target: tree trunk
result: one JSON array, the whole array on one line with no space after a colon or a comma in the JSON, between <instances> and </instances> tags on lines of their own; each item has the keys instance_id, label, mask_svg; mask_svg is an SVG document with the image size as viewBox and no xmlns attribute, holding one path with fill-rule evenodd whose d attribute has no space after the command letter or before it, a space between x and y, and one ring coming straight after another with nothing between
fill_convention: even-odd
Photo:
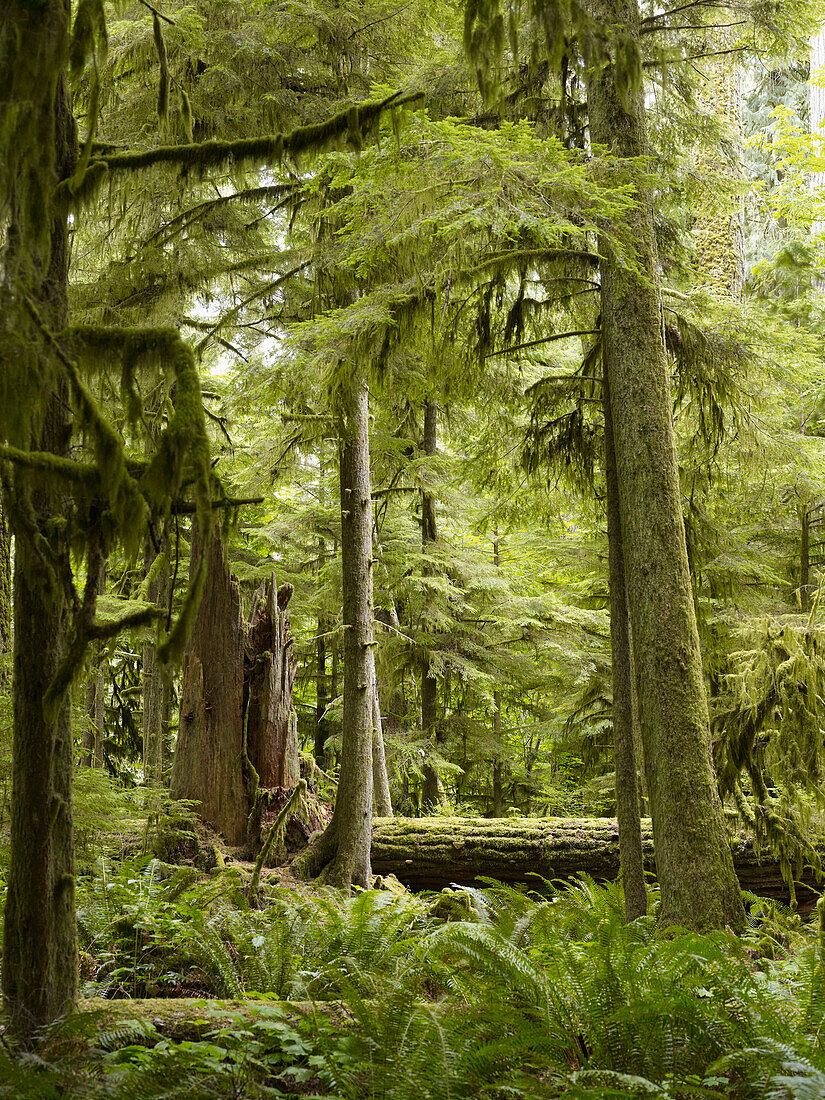
<instances>
[{"instance_id":1,"label":"tree trunk","mask_svg":"<svg viewBox=\"0 0 825 1100\"><path fill-rule=\"evenodd\" d=\"M217 524L206 551L201 545L198 526L193 522L190 573L194 575L201 553L208 553L208 566L203 595L184 657L178 738L172 774L171 790L173 798L198 800L201 817L221 833L230 845L241 845L245 838L249 806L244 782L243 699L243 654L244 630L238 586L228 567L221 532Z\"/></svg>"},{"instance_id":2,"label":"tree trunk","mask_svg":"<svg viewBox=\"0 0 825 1100\"><path fill-rule=\"evenodd\" d=\"M8 683L10 670L10 659L7 670L5 660L11 655L12 637L13 595L11 571L11 536L1 492L0 490L0 689Z\"/></svg>"},{"instance_id":3,"label":"tree trunk","mask_svg":"<svg viewBox=\"0 0 825 1100\"><path fill-rule=\"evenodd\" d=\"M497 747L493 762L493 795L492 818L503 818L503 768L501 751L502 733L502 722L501 695L500 691L494 691L493 733L494 742ZM497 526L494 532L493 553L493 563L497 569L500 564L500 549Z\"/></svg>"},{"instance_id":4,"label":"tree trunk","mask_svg":"<svg viewBox=\"0 0 825 1100\"><path fill-rule=\"evenodd\" d=\"M429 656L425 651L421 659L421 704L422 732L431 745L435 747L437 740L437 699L438 685L436 677L432 674ZM426 813L445 800L443 788L436 767L426 760L423 765L422 808ZM422 495L422 551L425 556L430 552L430 547L437 537L434 497L431 493L425 491ZM428 400L424 407L423 453L429 457L437 454L437 404ZM429 571L426 562L423 571Z\"/></svg>"},{"instance_id":5,"label":"tree trunk","mask_svg":"<svg viewBox=\"0 0 825 1100\"><path fill-rule=\"evenodd\" d=\"M83 731L83 748L82 763L88 767L103 767L103 745L105 718L105 673L107 665L106 652L101 643L95 643L92 652L91 669L85 692L85 707L86 725ZM98 596L104 594L106 585L106 560L101 558L97 587Z\"/></svg>"},{"instance_id":6,"label":"tree trunk","mask_svg":"<svg viewBox=\"0 0 825 1100\"><path fill-rule=\"evenodd\" d=\"M247 700L246 735L249 761L257 773L260 786L266 788L294 788L300 777L300 765L296 718L293 706L293 688L297 665L290 629L288 604L293 592L292 585L286 584L276 591L274 574L269 583L258 590L253 598L244 644L245 696Z\"/></svg>"},{"instance_id":7,"label":"tree trunk","mask_svg":"<svg viewBox=\"0 0 825 1100\"><path fill-rule=\"evenodd\" d=\"M601 242L602 327L605 359L609 375L628 601L634 647L642 739L657 850L663 921L702 930L727 925L737 930L744 926L744 911L722 825L721 810L711 765L708 711L687 558L673 426L668 368L662 342L657 263L649 194L638 191L635 209L627 215L629 238L634 242L639 274L621 268L606 239ZM622 99L613 61L607 56L588 57L588 104L592 141L610 147L619 157L636 158L647 152L642 88L630 89ZM588 0L588 10L598 24L624 34L638 47L640 22L636 0Z\"/></svg>"},{"instance_id":8,"label":"tree trunk","mask_svg":"<svg viewBox=\"0 0 825 1100\"><path fill-rule=\"evenodd\" d=\"M386 760L378 681L373 661L372 715L373 809L377 817L392 817L393 813Z\"/></svg>"},{"instance_id":9,"label":"tree trunk","mask_svg":"<svg viewBox=\"0 0 825 1100\"><path fill-rule=\"evenodd\" d=\"M626 593L624 562L608 377L608 372L605 364L603 390L607 525L608 531L612 682L613 686L612 713L616 800L616 806L626 918L629 922L647 912L647 895L645 886L635 748L632 679L632 655Z\"/></svg>"},{"instance_id":10,"label":"tree trunk","mask_svg":"<svg viewBox=\"0 0 825 1100\"><path fill-rule=\"evenodd\" d=\"M326 769L326 742L329 732L329 727L326 712L330 703L327 674L326 642L327 624L325 619L319 617L317 625L316 650L316 722L314 736L314 758L319 767Z\"/></svg>"},{"instance_id":11,"label":"tree trunk","mask_svg":"<svg viewBox=\"0 0 825 1100\"><path fill-rule=\"evenodd\" d=\"M164 786L168 767L166 752L170 707L171 684L169 670L158 660L156 643L148 641L143 648L142 664L143 672L143 748L144 782L150 787ZM170 598L171 580L168 561L162 548L163 560L157 564L158 568L157 575L150 580L147 595L149 601L161 607L167 606ZM149 554L151 549L147 546L146 567L150 568Z\"/></svg>"},{"instance_id":12,"label":"tree trunk","mask_svg":"<svg viewBox=\"0 0 825 1100\"><path fill-rule=\"evenodd\" d=\"M353 885L370 887L370 839L372 815L372 719L374 670L373 655L372 508L370 475L368 390L365 383L353 382L353 388L341 396L343 431L339 461L342 532L341 540L344 650L344 676L341 768L333 818L325 831L293 865L297 872L311 878L323 870L326 881L348 890Z\"/></svg>"},{"instance_id":13,"label":"tree trunk","mask_svg":"<svg viewBox=\"0 0 825 1100\"><path fill-rule=\"evenodd\" d=\"M825 123L825 87L810 82L810 127L813 134L825 141L825 132L822 128ZM810 75L822 74L825 69L825 25L810 39ZM825 187L825 171L811 172L810 185L812 192L821 192ZM814 236L825 231L825 223L819 220L812 223L811 232ZM815 279L815 285L822 291L822 279ZM821 146L815 144L814 148L818 159Z\"/></svg>"},{"instance_id":14,"label":"tree trunk","mask_svg":"<svg viewBox=\"0 0 825 1100\"><path fill-rule=\"evenodd\" d=\"M571 879L584 872L599 881L614 880L620 871L619 830L614 818L509 818L498 821L480 818L395 818L391 821L377 821L373 826L372 863L375 874L394 874L406 885L415 890L441 889L452 884L481 885L484 877L541 891L547 888L542 880ZM752 840L735 839L728 847L741 887L788 904L791 895L774 856L755 848ZM797 889L800 914L806 914L816 902L815 875L807 868ZM655 873L657 864L650 820L641 820L642 847L646 869Z\"/></svg>"},{"instance_id":15,"label":"tree trunk","mask_svg":"<svg viewBox=\"0 0 825 1100\"><path fill-rule=\"evenodd\" d=\"M62 522L68 510L63 491L52 481L16 468L13 483L14 506L9 515L15 540L14 591L14 728L10 844L3 956L3 999L11 1032L28 1043L38 1029L64 1014L74 1002L77 982L77 954L72 817L73 750L69 691L47 712L42 703L65 654L71 613L63 581L71 574L70 547ZM3 8L10 37L4 44L0 18L0 64L25 65L25 58L17 59L18 48L42 66L44 87L29 106L40 113L38 132L54 137L54 160L43 169L44 150L36 168L49 178L39 181L51 189L72 173L76 157L76 135L63 68L69 5L50 3L34 19L28 7L14 4ZM40 270L31 292L43 319L55 333L64 330L68 317L67 292L69 253L66 215L56 214L51 224L48 260L39 266L34 248L14 222L19 207L13 202L5 271L18 273L25 287L30 266ZM40 334L29 331L27 336L42 358L38 367L44 380L44 415L31 446L65 458L70 452L71 428L67 381L48 360Z\"/></svg>"},{"instance_id":16,"label":"tree trunk","mask_svg":"<svg viewBox=\"0 0 825 1100\"><path fill-rule=\"evenodd\" d=\"M804 614L809 610L810 600L810 512L809 507L806 503L800 510L801 541L800 556L800 600L801 610Z\"/></svg>"}]
</instances>

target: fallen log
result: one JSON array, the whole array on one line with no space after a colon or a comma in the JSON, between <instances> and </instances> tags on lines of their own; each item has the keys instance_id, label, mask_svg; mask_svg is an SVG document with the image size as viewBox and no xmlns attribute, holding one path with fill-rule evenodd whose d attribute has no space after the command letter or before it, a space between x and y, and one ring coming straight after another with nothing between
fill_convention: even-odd
<instances>
[{"instance_id":1,"label":"fallen log","mask_svg":"<svg viewBox=\"0 0 825 1100\"><path fill-rule=\"evenodd\" d=\"M598 881L613 880L619 873L618 827L615 818L524 818L486 819L433 817L411 818L375 819L372 840L372 868L375 875L393 874L410 889L439 890L452 884L481 885L484 878L546 891L545 881L572 878L583 871ZM742 836L731 839L735 867L742 889L789 904L790 893L778 863L768 850L757 851L752 838ZM816 902L815 875L807 867L796 889L799 910L804 916ZM655 860L650 819L642 820L643 847L646 869L655 873Z\"/></svg>"}]
</instances>

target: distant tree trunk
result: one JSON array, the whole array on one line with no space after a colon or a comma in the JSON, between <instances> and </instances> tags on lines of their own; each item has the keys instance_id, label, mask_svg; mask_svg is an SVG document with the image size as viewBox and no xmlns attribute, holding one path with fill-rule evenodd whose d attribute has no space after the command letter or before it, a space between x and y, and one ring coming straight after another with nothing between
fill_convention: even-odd
<instances>
[{"instance_id":1,"label":"distant tree trunk","mask_svg":"<svg viewBox=\"0 0 825 1100\"><path fill-rule=\"evenodd\" d=\"M69 691L47 711L43 702L65 655L71 613L62 579L71 574L70 547L61 522L67 512L64 492L53 480L32 475L24 467L16 469L13 480L14 507L9 516L15 540L14 591L14 728L9 861L3 954L3 999L10 1031L28 1043L39 1029L71 1009L76 993L77 955L72 817L73 750ZM37 132L54 137L54 160L49 164L50 150L38 150L37 169L47 190L72 174L76 158L76 134L65 77L61 74L68 31L68 4L44 2L34 17L30 6L17 2L4 5L0 19L0 66L41 67L43 79L33 73L30 109L37 113ZM66 327L69 242L66 214L55 213L50 229L50 250L33 281L25 277L29 264L38 267L35 244L21 237L21 228L15 222L18 200L24 204L26 196L13 196L5 264L8 281L29 284L40 315L55 333ZM68 385L65 376L54 369L39 334L29 331L27 337L43 358L37 367L44 381L43 415L32 448L64 457L69 455L71 429Z\"/></svg>"},{"instance_id":2,"label":"distant tree trunk","mask_svg":"<svg viewBox=\"0 0 825 1100\"><path fill-rule=\"evenodd\" d=\"M810 512L809 507L806 503L800 509L801 542L800 553L800 605L803 613L808 611L810 600Z\"/></svg>"},{"instance_id":3,"label":"distant tree trunk","mask_svg":"<svg viewBox=\"0 0 825 1100\"><path fill-rule=\"evenodd\" d=\"M330 702L327 673L327 648L326 644L327 622L324 618L319 617L317 625L316 648L316 720L314 738L314 758L319 767L326 768L326 743L329 732L329 725L326 713Z\"/></svg>"},{"instance_id":4,"label":"distant tree trunk","mask_svg":"<svg viewBox=\"0 0 825 1100\"><path fill-rule=\"evenodd\" d=\"M502 725L501 692L497 690L494 693L493 736L496 751L493 761L493 798L492 817L497 818L503 817L503 768L501 748L502 740ZM498 536L498 529L496 528L494 533L493 552L493 563L497 569L500 564L500 548Z\"/></svg>"},{"instance_id":5,"label":"distant tree trunk","mask_svg":"<svg viewBox=\"0 0 825 1100\"><path fill-rule=\"evenodd\" d=\"M246 726L247 754L263 788L293 788L300 778L300 765L296 718L293 706L293 686L298 663L290 631L288 604L293 593L292 585L286 584L276 590L274 575L267 584L262 586L254 595L244 643L245 695L247 702Z\"/></svg>"},{"instance_id":6,"label":"distant tree trunk","mask_svg":"<svg viewBox=\"0 0 825 1100\"><path fill-rule=\"evenodd\" d=\"M825 133L822 128L825 123L825 87L811 82L809 86L810 90L810 131L824 141ZM810 74L812 78L817 75L821 80L825 73L825 26L822 26L810 40ZM810 186L813 192L822 192L825 187L825 170L811 173ZM825 222L818 218L811 226L811 232L815 235L825 231ZM823 290L823 281L819 279L815 281L818 289ZM820 146L815 145L815 152L819 152Z\"/></svg>"},{"instance_id":7,"label":"distant tree trunk","mask_svg":"<svg viewBox=\"0 0 825 1100\"><path fill-rule=\"evenodd\" d=\"M104 647L97 643L92 650L91 669L85 692L85 707L86 725L83 731L83 746L82 763L88 767L102 767L104 762L103 751L103 743L105 719L105 675L107 663ZM104 594L106 585L106 560L101 558L97 587L98 596Z\"/></svg>"},{"instance_id":8,"label":"distant tree trunk","mask_svg":"<svg viewBox=\"0 0 825 1100\"><path fill-rule=\"evenodd\" d=\"M11 536L2 497L0 491L0 659L6 658L11 653L12 637L13 593L11 571ZM10 666L7 672L4 664L0 662L0 689L8 682Z\"/></svg>"},{"instance_id":9,"label":"distant tree trunk","mask_svg":"<svg viewBox=\"0 0 825 1100\"><path fill-rule=\"evenodd\" d=\"M171 790L173 798L198 800L200 816L222 834L230 845L240 845L245 839L249 806L244 782L243 699L243 657L244 629L238 585L229 569L220 527L216 525L208 548L202 548L197 524L193 522L190 571L193 575L202 552L208 554L208 566L203 595L183 660L179 731L172 774Z\"/></svg>"},{"instance_id":10,"label":"distant tree trunk","mask_svg":"<svg viewBox=\"0 0 825 1100\"><path fill-rule=\"evenodd\" d=\"M373 807L375 815L381 817L392 817L393 813L386 758L378 683L374 662L373 661L372 680L372 717Z\"/></svg>"},{"instance_id":11,"label":"distant tree trunk","mask_svg":"<svg viewBox=\"0 0 825 1100\"><path fill-rule=\"evenodd\" d=\"M726 925L738 930L744 926L744 911L722 822L721 808L712 770L708 712L687 556L673 427L668 369L662 341L657 262L650 197L638 190L634 208L625 215L639 273L622 267L605 237L601 242L601 297L604 352L609 374L627 590L636 665L640 720L662 896L662 921L701 930ZM618 82L614 60L604 52L588 58L588 102L591 138L621 157L636 158L647 154L643 91ZM596 24L626 35L633 46L639 47L638 0L588 0L586 7ZM594 38L594 50L605 50L603 40Z\"/></svg>"},{"instance_id":12,"label":"distant tree trunk","mask_svg":"<svg viewBox=\"0 0 825 1100\"><path fill-rule=\"evenodd\" d=\"M340 397L343 426L339 465L342 530L341 544L343 591L344 677L341 768L333 818L324 832L294 864L295 871L311 878L323 870L326 881L348 890L353 885L370 887L370 849L372 810L372 758L373 658L372 509L370 475L368 390L365 383L356 383Z\"/></svg>"},{"instance_id":13,"label":"distant tree trunk","mask_svg":"<svg viewBox=\"0 0 825 1100\"><path fill-rule=\"evenodd\" d=\"M426 651L421 657L421 704L422 732L434 748L437 740L437 699L438 685L436 677L432 673L430 659ZM425 761L423 769L422 798L422 807L425 813L444 801L444 791L436 769L429 761ZM431 545L437 538L434 497L431 493L425 491L422 495L422 550L424 555L429 554ZM424 407L423 453L431 457L437 454L437 404L428 400Z\"/></svg>"},{"instance_id":14,"label":"distant tree trunk","mask_svg":"<svg viewBox=\"0 0 825 1100\"><path fill-rule=\"evenodd\" d=\"M169 670L158 660L156 643L152 641L143 646L142 662L143 674L143 719L142 723L144 780L148 787L163 786L167 777L168 763L166 759L166 749L170 707L171 684ZM162 607L167 606L170 598L171 578L166 550L162 549L163 558L156 565L157 573L149 582L147 597L150 602ZM151 567L151 548L147 544L146 567L148 571Z\"/></svg>"},{"instance_id":15,"label":"distant tree trunk","mask_svg":"<svg viewBox=\"0 0 825 1100\"><path fill-rule=\"evenodd\" d=\"M613 693L612 712L616 802L616 814L618 823L621 873L625 900L625 914L628 921L646 914L647 908L634 734L634 696L632 688L632 656L626 592L625 572L607 364L605 360L603 390L607 525L608 529L611 653Z\"/></svg>"}]
</instances>

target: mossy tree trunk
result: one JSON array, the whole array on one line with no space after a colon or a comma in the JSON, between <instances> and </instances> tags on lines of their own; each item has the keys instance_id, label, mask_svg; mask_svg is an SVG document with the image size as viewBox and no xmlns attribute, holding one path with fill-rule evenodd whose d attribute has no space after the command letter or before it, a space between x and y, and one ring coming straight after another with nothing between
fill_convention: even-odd
<instances>
[{"instance_id":1,"label":"mossy tree trunk","mask_svg":"<svg viewBox=\"0 0 825 1100\"><path fill-rule=\"evenodd\" d=\"M11 536L1 492L0 493L0 661L10 654L12 641L12 605L13 593L11 571ZM0 687L7 682L8 675L4 665L0 662Z\"/></svg>"},{"instance_id":2,"label":"mossy tree trunk","mask_svg":"<svg viewBox=\"0 0 825 1100\"><path fill-rule=\"evenodd\" d=\"M171 791L174 798L198 800L200 816L220 832L230 845L241 845L245 840L249 808L244 773L243 698L243 654L244 634L239 587L228 566L220 525L216 524L207 548L201 544L198 524L193 522L190 571L193 575L201 554L209 555L204 591L183 661L179 731L172 773Z\"/></svg>"},{"instance_id":3,"label":"mossy tree trunk","mask_svg":"<svg viewBox=\"0 0 825 1100\"><path fill-rule=\"evenodd\" d=\"M77 955L72 818L73 744L68 690L48 709L43 702L66 653L71 612L65 581L71 576L70 549L64 521L68 507L61 485L19 467L14 474L9 518L16 546L14 570L14 732L10 843L3 957L3 999L11 1031L25 1042L71 1007L76 995ZM0 66L19 67L28 77L35 127L44 138L44 146L32 151L32 174L19 181L26 194L12 194L5 267L9 285L27 284L42 319L56 333L67 325L69 241L66 215L40 209L39 215L51 218L45 257L26 236L26 219L17 219L38 186L46 196L73 171L77 150L75 129L64 72L68 35L69 4L54 0L33 11L30 5L10 2L0 6ZM33 367L44 381L42 405L34 419L32 448L67 457L72 434L66 377L56 371L40 335L30 328L26 335L39 360Z\"/></svg>"},{"instance_id":4,"label":"mossy tree trunk","mask_svg":"<svg viewBox=\"0 0 825 1100\"><path fill-rule=\"evenodd\" d=\"M368 389L365 382L353 381L340 396L341 441L339 466L342 534L341 538L344 672L341 765L333 818L325 831L294 864L296 872L312 878L322 872L325 880L346 890L354 885L368 888L371 880L370 860L373 784L373 701L374 667L373 652L372 509L370 470Z\"/></svg>"},{"instance_id":5,"label":"mossy tree trunk","mask_svg":"<svg viewBox=\"0 0 825 1100\"><path fill-rule=\"evenodd\" d=\"M662 921L700 929L744 926L744 911L722 825L721 810L711 765L708 711L688 565L671 410L669 375L662 339L658 273L650 196L639 190L635 208L627 217L628 236L635 246L638 274L621 268L607 241L602 241L601 293L604 351L609 377L627 592L635 657L641 730L662 895ZM591 138L620 157L637 158L647 153L642 85L627 88L626 74L617 75L615 55L627 56L627 42L639 47L638 0L588 0L587 10L597 24L611 31L608 53L588 57L588 101ZM621 51L614 45L620 35L625 39Z\"/></svg>"},{"instance_id":6,"label":"mossy tree trunk","mask_svg":"<svg viewBox=\"0 0 825 1100\"><path fill-rule=\"evenodd\" d=\"M503 788L502 735L502 719L501 692L497 690L494 692L493 737L497 750L493 760L492 773L493 796L492 803L492 818L503 818L504 809ZM496 528L493 545L493 562L497 569L500 564L500 547L497 528Z\"/></svg>"},{"instance_id":7,"label":"mossy tree trunk","mask_svg":"<svg viewBox=\"0 0 825 1100\"><path fill-rule=\"evenodd\" d=\"M373 773L373 807L377 817L392 817L393 813L387 766L378 682L375 666L373 661L372 686L372 751Z\"/></svg>"},{"instance_id":8,"label":"mossy tree trunk","mask_svg":"<svg viewBox=\"0 0 825 1100\"><path fill-rule=\"evenodd\" d=\"M613 689L612 712L616 805L626 918L632 920L647 913L647 898L645 884L634 734L634 697L632 689L632 654L626 594L625 574L608 375L605 360L603 390L607 525L608 535L612 683Z\"/></svg>"}]
</instances>

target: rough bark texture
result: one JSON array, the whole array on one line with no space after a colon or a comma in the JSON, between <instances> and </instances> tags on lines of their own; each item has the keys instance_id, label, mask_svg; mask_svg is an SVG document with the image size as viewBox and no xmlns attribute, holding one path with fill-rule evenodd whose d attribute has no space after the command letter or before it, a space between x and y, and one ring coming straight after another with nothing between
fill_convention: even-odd
<instances>
[{"instance_id":1,"label":"rough bark texture","mask_svg":"<svg viewBox=\"0 0 825 1100\"><path fill-rule=\"evenodd\" d=\"M66 1012L75 1000L77 979L77 955L72 818L72 781L73 755L69 692L47 713L42 703L64 656L70 620L63 581L71 571L68 540L58 519L65 516L68 507L61 490L18 469L14 478L15 508L10 517L16 544L14 575L14 732L9 864L3 956L3 999L11 1031L27 1042L38 1029ZM0 25L6 17L12 39L11 52L0 50L0 63L15 64L14 27L47 74L55 74L34 105L50 115L40 128L54 135L53 184L72 173L76 155L76 136L63 69L67 32L68 5L51 2L34 20L17 4L0 10ZM51 226L49 262L33 292L40 313L53 331L60 332L67 324L68 232L65 216L56 216ZM68 456L71 436L67 383L43 362L42 377L53 382L44 395L44 417L32 442L35 449ZM29 242L17 240L12 223L7 261L13 269L15 249L24 250ZM48 563L36 541L48 548Z\"/></svg>"},{"instance_id":2,"label":"rough bark texture","mask_svg":"<svg viewBox=\"0 0 825 1100\"><path fill-rule=\"evenodd\" d=\"M621 269L606 240L601 243L602 325L605 357L609 372L628 600L636 665L640 724L658 858L664 921L701 929L728 925L737 930L744 925L744 912L722 826L710 757L708 712L688 566L671 411L669 377L662 341L657 262L649 195L639 191L635 208L627 216L628 235L635 247L640 274ZM647 152L642 88L631 90L621 99L613 60L601 56L589 58L588 101L592 141L611 147L619 157L639 157ZM598 24L639 41L639 18L636 0L588 0L587 9Z\"/></svg>"},{"instance_id":3,"label":"rough bark texture","mask_svg":"<svg viewBox=\"0 0 825 1100\"><path fill-rule=\"evenodd\" d=\"M347 890L353 885L370 886L370 835L372 816L372 713L374 672L373 653L372 512L370 472L368 390L366 384L354 383L351 391L345 391L341 398L342 430L339 465L342 530L341 546L344 643L344 674L341 767L333 817L326 831L294 865L299 873L312 877L324 869L324 879Z\"/></svg>"},{"instance_id":4,"label":"rough bark texture","mask_svg":"<svg viewBox=\"0 0 825 1100\"><path fill-rule=\"evenodd\" d=\"M147 785L153 787L164 786L168 769L167 747L171 684L168 670L158 659L156 645L152 642L144 644L142 657L143 677L143 714L142 721L144 778ZM156 576L151 579L148 588L148 600L161 607L167 606L170 594L171 579L168 563L165 558ZM151 566L147 546L147 569Z\"/></svg>"},{"instance_id":5,"label":"rough bark texture","mask_svg":"<svg viewBox=\"0 0 825 1100\"><path fill-rule=\"evenodd\" d=\"M625 580L624 561L608 377L604 370L604 423L607 525L608 531L612 682L613 687L612 714L616 804L626 916L629 921L644 915L647 909L647 894L645 889L635 747L632 681L632 657Z\"/></svg>"},{"instance_id":6,"label":"rough bark texture","mask_svg":"<svg viewBox=\"0 0 825 1100\"><path fill-rule=\"evenodd\" d=\"M274 575L267 585L261 587L253 598L244 646L247 707L246 729L248 757L257 774L261 787L295 787L300 777L300 768L297 723L293 706L293 690L297 661L290 632L288 604L294 590L288 583L277 590Z\"/></svg>"},{"instance_id":7,"label":"rough bark texture","mask_svg":"<svg viewBox=\"0 0 825 1100\"><path fill-rule=\"evenodd\" d=\"M373 826L372 865L374 874L394 874L411 889L440 889L455 883L480 886L483 877L544 890L542 879L571 878L583 872L600 881L615 879L620 869L619 829L615 819L511 818L504 820L453 818L395 818L391 820L376 819ZM730 848L741 888L788 903L790 897L778 864L769 854L759 855L751 839L732 840ZM656 872L652 827L649 819L641 819L641 833L645 867L649 871ZM807 870L797 891L800 910L804 915L815 904L817 895L811 888L815 880Z\"/></svg>"},{"instance_id":8,"label":"rough bark texture","mask_svg":"<svg viewBox=\"0 0 825 1100\"><path fill-rule=\"evenodd\" d=\"M229 844L240 845L245 840L248 809L243 770L243 651L244 631L238 585L229 570L220 531L216 528L205 551L201 545L197 524L193 524L190 570L194 573L201 553L208 553L208 567L203 596L184 657L178 740L173 767L171 789L174 798L198 800L201 817L220 832Z\"/></svg>"}]
</instances>

